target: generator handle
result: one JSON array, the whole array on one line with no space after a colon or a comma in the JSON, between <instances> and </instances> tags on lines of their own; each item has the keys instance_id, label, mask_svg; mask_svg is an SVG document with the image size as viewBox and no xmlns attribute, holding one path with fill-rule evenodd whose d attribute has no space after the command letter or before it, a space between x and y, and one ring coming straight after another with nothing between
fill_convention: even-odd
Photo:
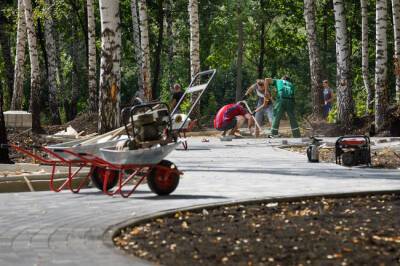
<instances>
[{"instance_id":1,"label":"generator handle","mask_svg":"<svg viewBox=\"0 0 400 266\"><path fill-rule=\"evenodd\" d=\"M336 142L335 146L339 146L341 141L345 139L357 138L361 138L365 139L367 145L368 144L369 146L370 142L370 137L365 135L347 135L345 136L339 137Z\"/></svg>"}]
</instances>

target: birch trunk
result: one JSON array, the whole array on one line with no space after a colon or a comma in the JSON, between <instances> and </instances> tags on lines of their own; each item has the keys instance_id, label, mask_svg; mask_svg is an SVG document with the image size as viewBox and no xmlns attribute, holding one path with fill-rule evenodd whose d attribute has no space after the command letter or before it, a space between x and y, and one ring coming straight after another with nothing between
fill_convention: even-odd
<instances>
[{"instance_id":1,"label":"birch trunk","mask_svg":"<svg viewBox=\"0 0 400 266\"><path fill-rule=\"evenodd\" d=\"M93 0L87 0L87 13L88 35L88 89L89 93L88 106L88 110L90 114L96 114L98 111L98 94L96 78L96 40L95 21Z\"/></svg>"},{"instance_id":2,"label":"birch trunk","mask_svg":"<svg viewBox=\"0 0 400 266\"><path fill-rule=\"evenodd\" d=\"M140 30L137 5L137 0L131 0L131 7L132 25L133 37L135 56L137 67L139 91L139 97L144 97L143 84L143 74L141 70L142 66L142 54L140 36Z\"/></svg>"},{"instance_id":3,"label":"birch trunk","mask_svg":"<svg viewBox=\"0 0 400 266\"><path fill-rule=\"evenodd\" d=\"M242 98L242 66L243 62L244 44L243 45L244 39L244 34L242 12L241 0L238 0L237 4L238 34L237 63L237 67L236 88L236 96L235 98L236 102L240 101Z\"/></svg>"},{"instance_id":4,"label":"birch trunk","mask_svg":"<svg viewBox=\"0 0 400 266\"><path fill-rule=\"evenodd\" d=\"M371 85L370 84L368 71L369 67L368 41L368 1L366 0L360 0L361 6L362 28L362 73L364 85L365 88L367 93L366 112L366 114L368 114L372 111L373 107L373 105L372 105L374 97Z\"/></svg>"},{"instance_id":5,"label":"birch trunk","mask_svg":"<svg viewBox=\"0 0 400 266\"><path fill-rule=\"evenodd\" d=\"M304 0L304 19L305 17L307 35L309 56L310 66L311 84L312 106L312 114L314 118L319 119L323 119L323 114L322 110L323 102L321 73L321 69L320 52L317 41L317 35L315 15L316 13L316 5L315 0Z\"/></svg>"},{"instance_id":6,"label":"birch trunk","mask_svg":"<svg viewBox=\"0 0 400 266\"><path fill-rule=\"evenodd\" d=\"M150 67L150 58L149 35L148 22L147 9L146 0L139 0L140 29L141 35L141 39L142 61L141 72L143 88L143 94L144 100L148 102L153 99L152 94L151 82Z\"/></svg>"},{"instance_id":7,"label":"birch trunk","mask_svg":"<svg viewBox=\"0 0 400 266\"><path fill-rule=\"evenodd\" d=\"M354 111L354 104L352 96L352 87L350 75L350 63L349 65L350 54L347 33L346 17L343 0L333 0L335 21L337 63L337 92L338 114L337 118L339 123L348 131L351 129Z\"/></svg>"},{"instance_id":8,"label":"birch trunk","mask_svg":"<svg viewBox=\"0 0 400 266\"><path fill-rule=\"evenodd\" d=\"M38 53L37 45L37 41L33 18L31 0L24 0L26 25L28 40L29 52L31 67L31 85L30 106L30 110L32 114L32 131L36 133L41 132L40 117L40 73Z\"/></svg>"},{"instance_id":9,"label":"birch trunk","mask_svg":"<svg viewBox=\"0 0 400 266\"><path fill-rule=\"evenodd\" d=\"M58 84L59 79L58 76L58 68L56 58L56 50L55 45L56 45L53 32L54 32L53 11L53 0L46 0L46 5L47 11L45 23L45 35L47 56L48 66L48 78L47 78L49 86L49 96L50 118L51 124L61 124L59 109L58 96L59 89Z\"/></svg>"},{"instance_id":10,"label":"birch trunk","mask_svg":"<svg viewBox=\"0 0 400 266\"><path fill-rule=\"evenodd\" d=\"M18 0L18 21L17 32L16 49L14 74L14 78L13 93L11 105L11 110L22 110L23 100L23 93L24 71L25 58L26 38L26 28L25 15L24 0Z\"/></svg>"},{"instance_id":11,"label":"birch trunk","mask_svg":"<svg viewBox=\"0 0 400 266\"><path fill-rule=\"evenodd\" d=\"M392 0L392 7L393 21L394 43L394 60L395 64L396 84L396 101L399 105L400 101L400 61L399 63L400 57L400 0Z\"/></svg>"},{"instance_id":12,"label":"birch trunk","mask_svg":"<svg viewBox=\"0 0 400 266\"><path fill-rule=\"evenodd\" d=\"M120 66L121 56L121 34L119 5L119 1L100 0L101 32L102 47L101 51L100 78L99 109L99 129L100 133L104 133L113 129L119 126L120 118L120 94L121 72Z\"/></svg>"},{"instance_id":13,"label":"birch trunk","mask_svg":"<svg viewBox=\"0 0 400 266\"><path fill-rule=\"evenodd\" d=\"M193 79L196 74L200 72L200 56L199 25L198 1L199 0L189 0L188 10L189 14L190 34L190 62L191 78ZM193 119L200 119L200 101L194 108L192 114ZM198 94L194 93L191 100L192 104L197 100Z\"/></svg>"},{"instance_id":14,"label":"birch trunk","mask_svg":"<svg viewBox=\"0 0 400 266\"><path fill-rule=\"evenodd\" d=\"M376 132L381 132L387 125L387 117L386 113L387 107L387 60L388 60L387 49L387 0L380 0L376 2L376 56L375 79L375 122Z\"/></svg>"}]
</instances>

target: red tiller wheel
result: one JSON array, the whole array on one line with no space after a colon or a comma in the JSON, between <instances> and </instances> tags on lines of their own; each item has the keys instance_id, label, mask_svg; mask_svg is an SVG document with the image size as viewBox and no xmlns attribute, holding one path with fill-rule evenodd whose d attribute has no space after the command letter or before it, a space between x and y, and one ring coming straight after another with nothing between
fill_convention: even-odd
<instances>
[{"instance_id":1,"label":"red tiller wheel","mask_svg":"<svg viewBox=\"0 0 400 266\"><path fill-rule=\"evenodd\" d=\"M152 192L156 193L158 195L168 195L175 190L179 183L180 174L176 166L171 162L167 160L162 160L157 166L151 169L149 174L147 178L147 183ZM156 167L160 165L162 167Z\"/></svg>"},{"instance_id":2,"label":"red tiller wheel","mask_svg":"<svg viewBox=\"0 0 400 266\"><path fill-rule=\"evenodd\" d=\"M99 167L95 167L95 168L91 177L92 182L96 188L97 188L102 191L103 191L104 180L106 179L106 176L108 176L107 187L107 191L111 189L115 186L117 185L119 176L119 171L114 170L110 170L103 168Z\"/></svg>"}]
</instances>

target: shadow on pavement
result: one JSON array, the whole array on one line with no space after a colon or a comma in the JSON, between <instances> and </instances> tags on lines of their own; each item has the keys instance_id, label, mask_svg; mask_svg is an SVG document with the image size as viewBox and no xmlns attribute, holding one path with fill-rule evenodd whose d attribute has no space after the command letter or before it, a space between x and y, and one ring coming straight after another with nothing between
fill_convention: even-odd
<instances>
[{"instance_id":1,"label":"shadow on pavement","mask_svg":"<svg viewBox=\"0 0 400 266\"><path fill-rule=\"evenodd\" d=\"M172 194L173 195L165 196L159 196L155 195L151 197L139 197L133 196L134 199L138 199L155 200L184 200L203 199L226 199L227 197L220 196L206 195L188 195L180 194L176 195Z\"/></svg>"},{"instance_id":2,"label":"shadow on pavement","mask_svg":"<svg viewBox=\"0 0 400 266\"><path fill-rule=\"evenodd\" d=\"M192 172L226 173L261 174L281 175L286 176L293 176L314 177L336 179L352 179L356 178L369 179L375 179L380 180L385 179L396 180L400 180L400 172L397 170L392 170L357 168L342 168L344 169L336 168L332 169L304 168L277 169L265 168L252 169L244 168L238 168L226 167L226 168L218 166L219 167L215 167L199 168L199 167L187 169L183 169L183 171ZM187 175L189 176L189 172Z\"/></svg>"}]
</instances>

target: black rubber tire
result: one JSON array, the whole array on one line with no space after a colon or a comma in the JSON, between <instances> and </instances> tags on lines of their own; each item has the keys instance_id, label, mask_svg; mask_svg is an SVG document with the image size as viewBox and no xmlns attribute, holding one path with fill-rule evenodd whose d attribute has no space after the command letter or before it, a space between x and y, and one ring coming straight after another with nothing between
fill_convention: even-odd
<instances>
[{"instance_id":1,"label":"black rubber tire","mask_svg":"<svg viewBox=\"0 0 400 266\"><path fill-rule=\"evenodd\" d=\"M107 170L102 168L96 167L95 168L91 176L91 179L94 186L100 190L103 191L103 179L102 175L107 171L110 171L111 173L111 178L109 178L107 186L107 191L111 189L117 185L119 178L118 180L119 175L119 171L113 170Z\"/></svg>"},{"instance_id":2,"label":"black rubber tire","mask_svg":"<svg viewBox=\"0 0 400 266\"><path fill-rule=\"evenodd\" d=\"M163 196L171 194L177 187L179 183L180 175L176 173L172 173L168 176L164 175L163 174L160 169L156 168L153 168L150 172L147 178L147 183L150 189L150 190L158 195ZM176 166L171 162L167 160L163 160L157 165L159 165L170 168L174 168L178 170Z\"/></svg>"}]
</instances>

